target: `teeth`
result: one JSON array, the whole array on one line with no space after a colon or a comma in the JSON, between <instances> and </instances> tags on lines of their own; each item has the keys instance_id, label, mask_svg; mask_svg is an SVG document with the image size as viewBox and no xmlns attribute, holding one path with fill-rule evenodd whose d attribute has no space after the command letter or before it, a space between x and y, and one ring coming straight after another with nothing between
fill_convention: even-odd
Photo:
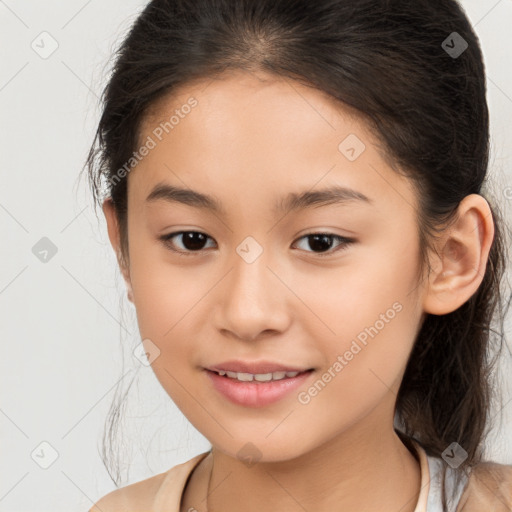
<instances>
[{"instance_id":1,"label":"teeth","mask_svg":"<svg viewBox=\"0 0 512 512\"><path fill-rule=\"evenodd\" d=\"M226 371L218 371L217 373L222 376L227 375L227 377L239 380L240 381L249 382L254 380L258 381L263 382L274 380L280 380L286 377L290 378L294 377L301 372L295 371L286 372L282 371L264 374L256 374L236 372Z\"/></svg>"}]
</instances>

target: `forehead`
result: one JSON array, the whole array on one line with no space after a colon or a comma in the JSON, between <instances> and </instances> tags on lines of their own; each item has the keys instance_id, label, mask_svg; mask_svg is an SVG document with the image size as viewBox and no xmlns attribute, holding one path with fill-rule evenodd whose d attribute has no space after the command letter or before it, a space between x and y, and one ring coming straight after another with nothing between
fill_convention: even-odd
<instances>
[{"instance_id":1,"label":"forehead","mask_svg":"<svg viewBox=\"0 0 512 512\"><path fill-rule=\"evenodd\" d=\"M380 142L372 133L361 117L323 92L292 80L260 73L231 72L218 77L191 82L153 104L141 126L141 144L150 137L155 141L154 147L139 163L130 179L138 185L130 189L149 194L156 184L163 181L204 191L222 189L225 184L232 191L237 188L242 193L277 191L272 203L286 192L334 184L358 189L366 195L397 203L414 203L411 186L387 164Z\"/></svg>"},{"instance_id":2,"label":"forehead","mask_svg":"<svg viewBox=\"0 0 512 512\"><path fill-rule=\"evenodd\" d=\"M186 105L192 98L197 101L198 107L193 108L193 115L180 116L179 125L187 118L192 118L187 123L189 128L199 127L204 135L212 136L211 132L227 138L235 129L240 138L248 132L250 136L261 135L256 129L266 124L266 132L271 133L282 128L287 128L281 132L284 137L276 142L289 143L307 133L311 135L320 130L332 135L338 130L341 115L345 129L350 123L360 132L368 130L356 111L347 105L343 105L324 92L311 86L283 77L273 75L263 72L248 72L233 70L211 78L201 78L185 84L152 104L147 111L142 124L141 133L149 132L161 122L168 121L171 115L183 108L187 109ZM364 133L364 137L372 137L369 132ZM171 131L176 132L177 123ZM241 128L250 128L244 132Z\"/></svg>"}]
</instances>

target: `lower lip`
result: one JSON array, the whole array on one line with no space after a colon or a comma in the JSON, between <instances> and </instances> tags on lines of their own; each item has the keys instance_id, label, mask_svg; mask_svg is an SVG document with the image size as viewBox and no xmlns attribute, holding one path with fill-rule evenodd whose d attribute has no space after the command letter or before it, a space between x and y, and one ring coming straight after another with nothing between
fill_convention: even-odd
<instances>
[{"instance_id":1,"label":"lower lip","mask_svg":"<svg viewBox=\"0 0 512 512\"><path fill-rule=\"evenodd\" d=\"M254 381L246 382L220 375L210 370L205 370L211 380L215 389L232 402L236 404L248 407L261 407L276 402L292 392L300 386L310 377L313 372L312 370L299 374L296 377L286 378L280 380L264 382Z\"/></svg>"}]
</instances>

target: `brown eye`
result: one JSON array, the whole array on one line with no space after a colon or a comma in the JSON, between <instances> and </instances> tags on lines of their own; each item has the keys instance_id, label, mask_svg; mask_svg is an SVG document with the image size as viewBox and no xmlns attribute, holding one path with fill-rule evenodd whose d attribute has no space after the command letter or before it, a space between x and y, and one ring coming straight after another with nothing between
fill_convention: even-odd
<instances>
[{"instance_id":1,"label":"brown eye","mask_svg":"<svg viewBox=\"0 0 512 512\"><path fill-rule=\"evenodd\" d=\"M161 236L160 238L168 248L179 253L198 252L204 249L206 241L211 238L203 233L195 231L181 231ZM175 247L176 243L172 241L173 239L180 240L180 236L182 241L180 241L177 250Z\"/></svg>"},{"instance_id":2,"label":"brown eye","mask_svg":"<svg viewBox=\"0 0 512 512\"><path fill-rule=\"evenodd\" d=\"M344 250L351 244L355 242L355 240L337 235L326 233L311 233L300 238L299 240L308 239L307 245L313 250L313 252L321 256L325 255L323 253L331 254L340 250ZM338 246L334 250L330 250L333 244L333 240L337 240L339 242Z\"/></svg>"}]
</instances>

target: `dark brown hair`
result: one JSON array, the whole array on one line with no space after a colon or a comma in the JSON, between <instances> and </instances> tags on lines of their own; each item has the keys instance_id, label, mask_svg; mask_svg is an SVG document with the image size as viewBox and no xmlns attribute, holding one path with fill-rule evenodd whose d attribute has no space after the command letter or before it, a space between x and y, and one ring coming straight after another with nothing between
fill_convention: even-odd
<instances>
[{"instance_id":1,"label":"dark brown hair","mask_svg":"<svg viewBox=\"0 0 512 512\"><path fill-rule=\"evenodd\" d=\"M139 15L116 54L113 71L102 97L103 111L86 164L94 197L99 204L102 192L113 199L121 231L124 257L129 255L126 229L127 195L126 179L113 179L138 148L141 124L157 101L194 80L212 78L228 69L261 70L306 84L324 92L365 121L381 143L392 167L412 180L419 198L418 227L423 269L429 266L427 255L443 228L455 219L456 209L463 198L470 194L482 194L491 205L495 233L483 281L475 294L456 311L442 316L427 315L418 333L397 398L396 409L405 435L416 439L430 455L438 457L455 440L469 455L460 468L459 475L482 460L482 445L489 426L488 416L496 388L491 381L491 370L502 348L504 316L501 287L506 259L505 226L486 188L489 151L489 121L483 60L479 41L459 3L452 0L152 0ZM447 51L446 40L450 48L467 42L467 47L459 56ZM109 436L120 411L112 409ZM443 484L443 506L446 511L446 492Z\"/></svg>"}]
</instances>

